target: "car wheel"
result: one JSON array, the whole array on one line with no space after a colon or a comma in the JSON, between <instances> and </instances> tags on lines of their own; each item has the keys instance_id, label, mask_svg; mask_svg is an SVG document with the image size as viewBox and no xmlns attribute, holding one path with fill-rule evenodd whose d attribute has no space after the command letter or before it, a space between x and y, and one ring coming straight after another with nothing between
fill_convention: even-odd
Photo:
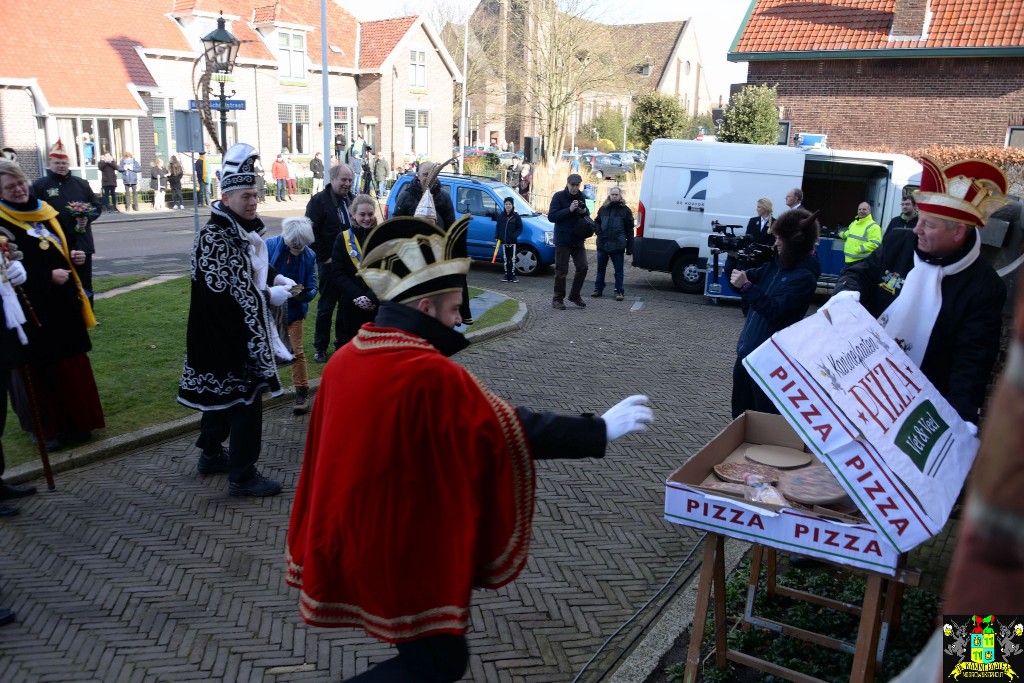
<instances>
[{"instance_id":1,"label":"car wheel","mask_svg":"<svg viewBox=\"0 0 1024 683\"><path fill-rule=\"evenodd\" d=\"M671 273L674 286L681 292L693 294L701 294L704 289L704 270L700 268L698 258L694 256L680 255L673 263Z\"/></svg>"},{"instance_id":2,"label":"car wheel","mask_svg":"<svg viewBox=\"0 0 1024 683\"><path fill-rule=\"evenodd\" d=\"M604 176L603 172L599 170L595 172L595 176L599 181L603 180Z\"/></svg>"},{"instance_id":3,"label":"car wheel","mask_svg":"<svg viewBox=\"0 0 1024 683\"><path fill-rule=\"evenodd\" d=\"M541 262L538 252L533 248L527 245L518 246L515 258L515 269L517 273L524 275L535 275L541 270Z\"/></svg>"}]
</instances>

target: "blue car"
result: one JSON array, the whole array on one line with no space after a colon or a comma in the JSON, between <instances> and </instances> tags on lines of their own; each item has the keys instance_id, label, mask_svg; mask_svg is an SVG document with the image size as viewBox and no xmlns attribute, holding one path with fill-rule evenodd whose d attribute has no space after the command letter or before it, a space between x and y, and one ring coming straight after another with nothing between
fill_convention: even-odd
<instances>
[{"instance_id":1,"label":"blue car","mask_svg":"<svg viewBox=\"0 0 1024 683\"><path fill-rule=\"evenodd\" d=\"M449 192L457 219L468 213L472 215L467 238L468 253L471 259L490 262L494 256L496 242L494 236L498 218L504 210L504 199L511 196L514 201L514 210L522 216L523 230L517 245L516 270L521 275L536 275L545 267L554 264L555 252L553 234L554 228L545 215L537 212L509 186L492 179L476 176L441 174L438 179L443 189ZM398 178L388 195L385 211L385 219L393 215L395 206L400 193L416 176L410 171Z\"/></svg>"}]
</instances>

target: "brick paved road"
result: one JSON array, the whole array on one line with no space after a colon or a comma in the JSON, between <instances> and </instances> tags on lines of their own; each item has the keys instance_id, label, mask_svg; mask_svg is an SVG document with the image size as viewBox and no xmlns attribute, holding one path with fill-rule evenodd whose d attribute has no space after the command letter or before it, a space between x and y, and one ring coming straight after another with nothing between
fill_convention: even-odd
<instances>
[{"instance_id":1,"label":"brick paved road","mask_svg":"<svg viewBox=\"0 0 1024 683\"><path fill-rule=\"evenodd\" d=\"M199 680L256 681L335 680L360 672L393 651L357 631L308 629L298 617L296 592L285 586L283 557L288 511L300 468L305 422L279 407L266 413L263 471L285 483L285 495L263 501L228 498L223 477L200 478L194 471L194 434L59 476L59 490L20 501L21 516L0 522L0 605L17 609L19 621L0 630L0 681L152 681ZM627 271L627 302L589 299L587 310L554 311L550 307L551 273L513 285L500 283L500 270L475 266L470 282L525 299L535 313L525 331L474 346L457 358L508 400L542 410L601 412L629 393L648 392L657 408L657 424L648 434L613 445L604 461L540 463L532 555L522 577L504 589L475 595L470 681L570 681L607 638L660 588L692 547L696 533L662 521L663 482L669 472L727 423L731 363L741 320L738 308L707 306L701 298L674 293L666 276ZM658 600L609 644L580 680L593 680L619 656L662 604ZM643 309L629 312L637 298Z\"/></svg>"}]
</instances>

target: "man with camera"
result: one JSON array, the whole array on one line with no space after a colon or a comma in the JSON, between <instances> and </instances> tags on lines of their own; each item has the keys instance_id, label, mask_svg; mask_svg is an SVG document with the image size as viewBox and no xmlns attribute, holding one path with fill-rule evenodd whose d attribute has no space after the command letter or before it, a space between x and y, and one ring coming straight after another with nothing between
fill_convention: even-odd
<instances>
[{"instance_id":1,"label":"man with camera","mask_svg":"<svg viewBox=\"0 0 1024 683\"><path fill-rule=\"evenodd\" d=\"M579 308L587 306L580 295L588 269L584 240L593 234L593 223L584 197L580 190L582 179L577 173L568 176L566 189L555 193L550 202L548 218L554 225L554 239L556 248L555 261L555 279L552 305L555 310L567 310L564 302L569 261L571 257L574 268L574 277L569 294L568 300Z\"/></svg>"}]
</instances>

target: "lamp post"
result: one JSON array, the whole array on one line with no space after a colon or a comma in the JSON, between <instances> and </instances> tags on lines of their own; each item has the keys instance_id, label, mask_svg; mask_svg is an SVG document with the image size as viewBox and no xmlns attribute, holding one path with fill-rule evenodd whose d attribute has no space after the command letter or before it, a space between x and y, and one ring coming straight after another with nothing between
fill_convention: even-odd
<instances>
[{"instance_id":1,"label":"lamp post","mask_svg":"<svg viewBox=\"0 0 1024 683\"><path fill-rule=\"evenodd\" d=\"M208 65L212 65L213 73L210 77L220 82L219 100L220 104L220 146L222 154L226 150L227 114L227 96L225 92L225 82L229 79L236 60L240 43L225 27L225 21L222 11L218 21L217 29L208 34L201 39L204 46L204 52Z\"/></svg>"}]
</instances>

